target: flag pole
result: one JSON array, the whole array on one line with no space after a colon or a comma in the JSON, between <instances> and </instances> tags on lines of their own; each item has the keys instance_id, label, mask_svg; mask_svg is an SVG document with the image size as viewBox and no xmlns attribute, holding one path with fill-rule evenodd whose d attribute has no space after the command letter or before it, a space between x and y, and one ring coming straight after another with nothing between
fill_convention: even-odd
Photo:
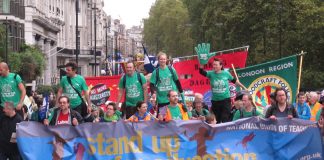
<instances>
[{"instance_id":1,"label":"flag pole","mask_svg":"<svg viewBox=\"0 0 324 160\"><path fill-rule=\"evenodd\" d=\"M304 53L302 50L300 56L301 56L300 58L299 71L298 78L297 91L297 95L299 93L301 80L301 75L302 69L303 57Z\"/></svg>"},{"instance_id":2,"label":"flag pole","mask_svg":"<svg viewBox=\"0 0 324 160\"><path fill-rule=\"evenodd\" d=\"M239 82L239 79L236 72L235 68L233 64L231 64L232 68L234 72L235 77ZM241 86L240 89L241 90L242 90Z\"/></svg>"},{"instance_id":3,"label":"flag pole","mask_svg":"<svg viewBox=\"0 0 324 160\"><path fill-rule=\"evenodd\" d=\"M215 55L218 54L222 53L231 52L238 50L246 49L247 52L249 48L249 46L241 46L243 47L239 47L231 49L224 50L215 52L214 51ZM173 59L177 58L181 59L188 58L197 57L197 55L189 55L191 56L186 56L171 58Z\"/></svg>"}]
</instances>

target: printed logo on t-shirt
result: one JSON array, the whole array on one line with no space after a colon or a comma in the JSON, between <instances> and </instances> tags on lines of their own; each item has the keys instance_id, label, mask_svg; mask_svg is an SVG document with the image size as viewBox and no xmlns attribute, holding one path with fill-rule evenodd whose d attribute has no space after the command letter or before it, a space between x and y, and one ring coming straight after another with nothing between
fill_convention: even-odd
<instances>
[{"instance_id":1,"label":"printed logo on t-shirt","mask_svg":"<svg viewBox=\"0 0 324 160\"><path fill-rule=\"evenodd\" d=\"M172 88L171 79L169 77L163 78L161 76L161 81L158 87L159 91L163 92L161 91L167 91L172 90Z\"/></svg>"},{"instance_id":2,"label":"printed logo on t-shirt","mask_svg":"<svg viewBox=\"0 0 324 160\"><path fill-rule=\"evenodd\" d=\"M222 80L214 80L213 83L213 88L212 89L213 93L224 93L226 90L226 85L224 81Z\"/></svg>"},{"instance_id":3,"label":"printed logo on t-shirt","mask_svg":"<svg viewBox=\"0 0 324 160\"><path fill-rule=\"evenodd\" d=\"M57 122L57 124L69 124L69 114L62 114L62 111L58 117Z\"/></svg>"},{"instance_id":4,"label":"printed logo on t-shirt","mask_svg":"<svg viewBox=\"0 0 324 160\"><path fill-rule=\"evenodd\" d=\"M14 93L10 84L3 84L1 89L2 91L2 93L1 93L3 97L13 97L15 95L15 91Z\"/></svg>"},{"instance_id":5,"label":"printed logo on t-shirt","mask_svg":"<svg viewBox=\"0 0 324 160\"><path fill-rule=\"evenodd\" d=\"M78 95L75 91L71 86L70 84L66 85L65 86L65 91L67 91L63 94L69 97L70 99L74 99L78 98Z\"/></svg>"},{"instance_id":6,"label":"printed logo on t-shirt","mask_svg":"<svg viewBox=\"0 0 324 160\"><path fill-rule=\"evenodd\" d=\"M126 85L127 91L127 97L131 98L135 98L140 96L140 92L136 84L132 84L127 86Z\"/></svg>"},{"instance_id":7,"label":"printed logo on t-shirt","mask_svg":"<svg viewBox=\"0 0 324 160\"><path fill-rule=\"evenodd\" d=\"M182 120L181 115L174 117L171 118L174 120Z\"/></svg>"}]
</instances>

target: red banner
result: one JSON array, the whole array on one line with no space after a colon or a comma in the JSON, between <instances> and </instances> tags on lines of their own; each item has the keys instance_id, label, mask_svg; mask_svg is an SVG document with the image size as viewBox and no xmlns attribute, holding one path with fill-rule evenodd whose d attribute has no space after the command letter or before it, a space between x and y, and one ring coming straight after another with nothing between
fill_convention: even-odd
<instances>
[{"instance_id":1,"label":"red banner","mask_svg":"<svg viewBox=\"0 0 324 160\"><path fill-rule=\"evenodd\" d=\"M115 102L117 101L118 91L119 90L118 85L119 81L121 76L119 75L115 76L109 76L91 77L87 77L85 78L86 82L90 89L97 84L102 83L106 85L110 90L110 96L109 101L113 101Z\"/></svg>"},{"instance_id":2,"label":"red banner","mask_svg":"<svg viewBox=\"0 0 324 160\"><path fill-rule=\"evenodd\" d=\"M188 60L186 61L182 61L174 64L174 68L175 68L178 74L182 86L184 90L196 92L204 94L210 89L210 83L208 79L199 74L199 65L198 60ZM118 90L118 84L121 77L120 74L116 76L111 76L89 77L85 78L86 82L90 89L97 84L102 83L106 85L110 90L110 96L109 101L117 102ZM230 68L232 63L236 68L244 68L246 63L247 55L248 51L243 51L239 52L236 52L215 56L211 58L208 64L204 66L206 70L211 70L212 66L213 58L218 58L222 60L225 68Z\"/></svg>"},{"instance_id":3,"label":"red banner","mask_svg":"<svg viewBox=\"0 0 324 160\"><path fill-rule=\"evenodd\" d=\"M183 61L176 63L173 65L176 70L184 90L192 90L195 94L196 92L204 94L209 90L210 90L210 83L208 79L199 74L199 63L197 59L193 60L189 60ZM224 68L231 68L231 64L233 64L235 68L243 68L245 67L248 51L239 51L241 52L236 52L225 54L215 56L211 58L210 59L208 63L204 66L205 70L211 70L212 66L213 58L218 58L222 60L223 62Z\"/></svg>"}]
</instances>

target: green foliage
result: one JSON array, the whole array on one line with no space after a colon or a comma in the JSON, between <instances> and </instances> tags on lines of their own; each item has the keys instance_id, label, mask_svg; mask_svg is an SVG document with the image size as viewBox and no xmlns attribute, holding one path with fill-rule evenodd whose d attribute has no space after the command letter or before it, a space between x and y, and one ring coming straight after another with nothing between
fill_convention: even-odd
<instances>
[{"instance_id":1,"label":"green foliage","mask_svg":"<svg viewBox=\"0 0 324 160\"><path fill-rule=\"evenodd\" d=\"M3 57L5 56L5 28L1 23L0 26L0 60L1 62L3 58L4 59Z\"/></svg>"},{"instance_id":2,"label":"green foliage","mask_svg":"<svg viewBox=\"0 0 324 160\"><path fill-rule=\"evenodd\" d=\"M41 76L42 73L45 67L45 59L43 54L38 48L31 46L26 45L22 46L22 52L18 53L10 53L9 56L9 65L11 69L12 72L19 73L26 82L30 82L32 80L36 79L37 76Z\"/></svg>"},{"instance_id":3,"label":"green foliage","mask_svg":"<svg viewBox=\"0 0 324 160\"><path fill-rule=\"evenodd\" d=\"M149 49L149 53L163 51L173 56L174 57L184 55L189 55L193 54L193 49L194 45L191 36L191 25L189 20L188 11L184 5L181 0L157 0L150 10L150 17L144 21L144 42Z\"/></svg>"},{"instance_id":4,"label":"green foliage","mask_svg":"<svg viewBox=\"0 0 324 160\"><path fill-rule=\"evenodd\" d=\"M36 90L37 93L39 94L46 95L50 95L51 91L53 93L55 93L52 87L53 86L45 85L39 85Z\"/></svg>"},{"instance_id":5,"label":"green foliage","mask_svg":"<svg viewBox=\"0 0 324 160\"><path fill-rule=\"evenodd\" d=\"M323 68L324 60L322 56L324 48L324 2L320 0L294 0L288 1L280 0L276 1L260 0L238 0L234 1L224 0L182 0L187 7L192 27L192 36L196 44L202 42L211 43L211 51L215 51L249 45L249 55L247 65L252 65L284 57L301 52L303 50L307 52L304 58L304 69L302 79L302 87L320 88L324 87L323 81L318 80L314 80L314 76L319 75Z\"/></svg>"},{"instance_id":6,"label":"green foliage","mask_svg":"<svg viewBox=\"0 0 324 160\"><path fill-rule=\"evenodd\" d=\"M54 84L56 85L52 85L52 89L54 94L56 94L57 93L59 88L59 84Z\"/></svg>"},{"instance_id":7,"label":"green foliage","mask_svg":"<svg viewBox=\"0 0 324 160\"><path fill-rule=\"evenodd\" d=\"M302 73L301 90L316 90L322 88L323 88L324 84L324 73L321 71L307 70L303 70ZM314 86L315 83L318 86Z\"/></svg>"}]
</instances>

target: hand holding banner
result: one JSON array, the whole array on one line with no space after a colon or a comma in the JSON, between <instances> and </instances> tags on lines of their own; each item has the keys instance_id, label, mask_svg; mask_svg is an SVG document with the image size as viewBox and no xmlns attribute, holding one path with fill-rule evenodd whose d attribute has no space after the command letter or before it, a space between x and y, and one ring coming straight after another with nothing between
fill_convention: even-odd
<instances>
[{"instance_id":1,"label":"hand holding banner","mask_svg":"<svg viewBox=\"0 0 324 160\"><path fill-rule=\"evenodd\" d=\"M211 53L209 53L210 51L210 44L208 43L201 43L203 44L198 44L197 48L196 46L195 49L195 50L198 56L200 65L204 65L208 63L209 59L215 55L215 52Z\"/></svg>"}]
</instances>

